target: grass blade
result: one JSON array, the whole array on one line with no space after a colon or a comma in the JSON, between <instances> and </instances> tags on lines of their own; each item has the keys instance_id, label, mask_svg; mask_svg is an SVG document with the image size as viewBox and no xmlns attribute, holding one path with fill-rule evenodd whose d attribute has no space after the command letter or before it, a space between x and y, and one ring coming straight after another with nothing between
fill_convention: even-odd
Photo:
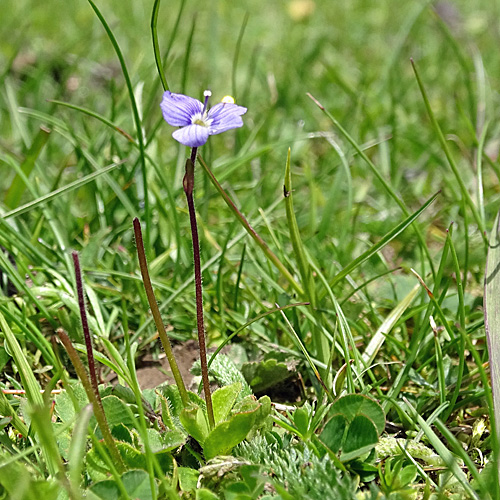
<instances>
[{"instance_id":1,"label":"grass blade","mask_svg":"<svg viewBox=\"0 0 500 500\"><path fill-rule=\"evenodd\" d=\"M75 149L75 150L85 158L94 170L99 171L101 168L96 158L91 155L82 145L88 146L87 141L79 136L76 138L67 125L51 116L37 111L25 108L20 108L20 112L26 114L35 118L52 124L54 132L56 131L66 139ZM104 177L106 181L113 190L116 196L121 202L131 217L137 216L137 208L135 204L131 202L121 186L107 173Z\"/></svg>"},{"instance_id":2,"label":"grass blade","mask_svg":"<svg viewBox=\"0 0 500 500\"><path fill-rule=\"evenodd\" d=\"M377 353L390 332L402 315L411 304L421 288L417 283L410 292L391 312L377 330L364 352L362 356L363 362L368 366L372 363Z\"/></svg>"},{"instance_id":3,"label":"grass blade","mask_svg":"<svg viewBox=\"0 0 500 500\"><path fill-rule=\"evenodd\" d=\"M32 408L47 414L49 409L45 408L40 386L34 375L32 370L14 334L10 328L4 316L0 312L0 329L3 333L7 344L17 367L23 388L25 389L27 398ZM50 444L55 442L46 433L45 424L39 424L38 417L32 421L35 425L36 430L40 440L49 471L53 476L58 468L62 470L62 461L60 464L60 457L56 449Z\"/></svg>"},{"instance_id":4,"label":"grass blade","mask_svg":"<svg viewBox=\"0 0 500 500\"><path fill-rule=\"evenodd\" d=\"M4 335L7 344L18 369L23 388L26 390L26 394L29 401L32 405L43 406L43 398L41 394L41 387L36 379L30 366L15 336L2 313L0 313L0 328Z\"/></svg>"},{"instance_id":5,"label":"grass blade","mask_svg":"<svg viewBox=\"0 0 500 500\"><path fill-rule=\"evenodd\" d=\"M100 170L94 172L82 178L68 184L36 199L4 214L1 216L5 219L15 217L58 197L63 194L78 188L92 181L98 177L109 172L122 165L127 160L123 160L112 164Z\"/></svg>"},{"instance_id":6,"label":"grass blade","mask_svg":"<svg viewBox=\"0 0 500 500\"><path fill-rule=\"evenodd\" d=\"M204 161L201 156L198 156L199 162L207 173L212 183L241 224L267 257L280 271L297 293L302 296L304 295L304 291L300 285L296 281L293 276L258 234L239 210L229 196L218 182L214 175Z\"/></svg>"},{"instance_id":7,"label":"grass blade","mask_svg":"<svg viewBox=\"0 0 500 500\"><path fill-rule=\"evenodd\" d=\"M243 38L248 21L250 13L246 12L241 26L237 41L235 46L235 50L234 54L231 75L231 80L232 94L235 98L237 95L237 86L236 77L239 55L241 51L241 46Z\"/></svg>"},{"instance_id":8,"label":"grass blade","mask_svg":"<svg viewBox=\"0 0 500 500\"><path fill-rule=\"evenodd\" d=\"M367 164L372 172L388 194L393 199L407 217L410 213L399 196L383 177L376 166L368 157L354 139L333 115L314 97L309 93L307 93L308 97L321 109L353 147L360 156ZM419 240L420 246L427 258L428 262L434 276L434 266L427 246L425 240L418 227L415 227L415 231Z\"/></svg>"},{"instance_id":9,"label":"grass blade","mask_svg":"<svg viewBox=\"0 0 500 500\"><path fill-rule=\"evenodd\" d=\"M79 111L100 121L116 131L125 137L129 141L136 144L132 136L120 127L112 122L112 121L90 109L85 108L67 102L56 100L48 100L48 102L58 105L66 107L74 110Z\"/></svg>"},{"instance_id":10,"label":"grass blade","mask_svg":"<svg viewBox=\"0 0 500 500\"><path fill-rule=\"evenodd\" d=\"M479 228L485 244L486 246L488 243L483 222L470 194L467 189L454 159L449 148L446 140L437 120L434 115L425 89L413 59L412 58L411 62L425 105L429 117L437 135L442 148L455 178L459 186L463 196L470 209Z\"/></svg>"},{"instance_id":11,"label":"grass blade","mask_svg":"<svg viewBox=\"0 0 500 500\"><path fill-rule=\"evenodd\" d=\"M344 152L338 143L333 137L324 136L326 140L333 148L336 152L340 160L342 167L342 171L345 178L347 198L345 214L337 227L339 231L339 238L344 240L348 235L348 231L350 227L349 222L349 217L352 212L353 200L353 186L350 166ZM333 219L333 214L335 205L339 197L340 191L339 183L340 171L330 188L327 199L318 228L318 240L323 240L326 236Z\"/></svg>"},{"instance_id":12,"label":"grass blade","mask_svg":"<svg viewBox=\"0 0 500 500\"><path fill-rule=\"evenodd\" d=\"M141 168L142 185L143 191L146 232L146 237L147 247L150 243L150 230L151 222L149 202L145 151L143 130L140 116L131 81L123 55L116 39L111 29L98 8L92 0L88 0L92 8L102 24L114 48L119 61L126 84L132 108L135 125L136 127L137 139L139 146L139 152Z\"/></svg>"},{"instance_id":13,"label":"grass blade","mask_svg":"<svg viewBox=\"0 0 500 500\"><path fill-rule=\"evenodd\" d=\"M217 348L210 358L207 364L208 368L212 364L218 353L236 336L242 331L255 322L263 318L276 312L284 310L290 308L300 306L304 306L311 305L307 302L298 303L290 304L270 310L264 312L251 319L229 335Z\"/></svg>"},{"instance_id":14,"label":"grass blade","mask_svg":"<svg viewBox=\"0 0 500 500\"><path fill-rule=\"evenodd\" d=\"M25 439L28 435L28 429L25 424L22 420L17 414L15 410L13 409L4 393L0 389L0 414L7 417L11 417L11 424L17 432L19 432Z\"/></svg>"},{"instance_id":15,"label":"grass blade","mask_svg":"<svg viewBox=\"0 0 500 500\"><path fill-rule=\"evenodd\" d=\"M20 167L26 178L29 178L29 176L35 166L35 163L48 140L51 130L43 126L41 126L25 158ZM19 203L26 186L22 178L18 174L14 178L5 198L5 205L10 208L16 207Z\"/></svg>"},{"instance_id":16,"label":"grass blade","mask_svg":"<svg viewBox=\"0 0 500 500\"><path fill-rule=\"evenodd\" d=\"M66 478L64 468L52 425L49 407L43 404L37 405L32 406L31 413L31 421L34 428L42 449L47 461L47 467L52 476L58 473L62 480L63 485L69 490L70 485Z\"/></svg>"},{"instance_id":17,"label":"grass blade","mask_svg":"<svg viewBox=\"0 0 500 500\"><path fill-rule=\"evenodd\" d=\"M87 443L87 432L90 419L93 413L91 404L88 404L81 410L76 422L68 454L69 474L69 478L74 491L78 491L81 480L81 474L84 465L83 461Z\"/></svg>"},{"instance_id":18,"label":"grass blade","mask_svg":"<svg viewBox=\"0 0 500 500\"><path fill-rule=\"evenodd\" d=\"M336 298L333 291L326 278L318 266L311 260L308 261L317 276L323 284L328 295L334 307L338 322L337 324L340 332L339 341L342 349L342 353L346 369L347 384L349 393L355 392L354 380L350 360L351 359L349 346L350 346L356 366L356 370L358 374L362 371L361 359L349 325L343 311ZM332 361L335 347L335 336L334 334L330 357ZM331 370L331 362L327 366L327 371Z\"/></svg>"},{"instance_id":19,"label":"grass blade","mask_svg":"<svg viewBox=\"0 0 500 500\"><path fill-rule=\"evenodd\" d=\"M158 73L162 84L163 90L165 91L169 90L168 84L164 73L163 66L160 53L157 30L157 22L160 4L160 0L155 0L152 13L151 22L151 27L153 46L153 50Z\"/></svg>"},{"instance_id":20,"label":"grass blade","mask_svg":"<svg viewBox=\"0 0 500 500\"><path fill-rule=\"evenodd\" d=\"M185 56L183 66L183 70L180 90L183 95L186 91L189 72L189 66L192 47L193 42L194 34L196 30L196 15L195 15L192 22L191 26L191 30L188 39L186 43L185 52Z\"/></svg>"},{"instance_id":21,"label":"grass blade","mask_svg":"<svg viewBox=\"0 0 500 500\"><path fill-rule=\"evenodd\" d=\"M462 281L458 258L452 236L452 231L450 230L447 237L449 241L449 246L455 273L456 284L458 295L458 313L460 328L460 332L458 350L458 370L456 384L455 388L450 400L450 405L443 417L444 421L449 417L454 410L455 404L459 395L462 383L463 375L466 363L464 353L465 349L466 323L466 315L464 297L464 285ZM463 275L466 276L466 270Z\"/></svg>"},{"instance_id":22,"label":"grass blade","mask_svg":"<svg viewBox=\"0 0 500 500\"><path fill-rule=\"evenodd\" d=\"M290 163L291 157L291 152L289 147L288 151L284 179L284 192L286 213L287 219L293 251L296 260L298 264L299 272L301 276L302 286L305 291L307 300L311 303L313 312L317 307L317 295L312 273L303 244L294 209L291 169ZM316 356L321 362L327 364L329 359L330 349L329 343L320 328L315 327L312 333Z\"/></svg>"},{"instance_id":23,"label":"grass blade","mask_svg":"<svg viewBox=\"0 0 500 500\"><path fill-rule=\"evenodd\" d=\"M354 270L358 266L380 250L416 220L434 201L440 193L440 191L432 196L421 208L411 215L395 228L384 236L381 240L355 259L347 266L338 273L333 279L330 285L332 287Z\"/></svg>"},{"instance_id":24,"label":"grass blade","mask_svg":"<svg viewBox=\"0 0 500 500\"><path fill-rule=\"evenodd\" d=\"M311 274L308 261L306 257L299 229L295 215L293 204L292 183L290 163L291 152L289 147L288 151L285 171L284 186L284 194L287 220L289 228L291 242L302 280L302 285L307 294L313 308L316 308L316 301L314 285L312 281L312 274Z\"/></svg>"},{"instance_id":25,"label":"grass blade","mask_svg":"<svg viewBox=\"0 0 500 500\"><path fill-rule=\"evenodd\" d=\"M412 417L417 421L427 437L430 443L442 458L450 470L463 487L465 491L469 494L472 499L480 500L480 499L476 492L472 489L464 472L463 472L458 464L456 459L453 455L441 441L428 424L409 402L409 401L405 399L406 404Z\"/></svg>"},{"instance_id":26,"label":"grass blade","mask_svg":"<svg viewBox=\"0 0 500 500\"><path fill-rule=\"evenodd\" d=\"M291 334L294 341L300 348L311 369L325 392L328 396L331 401L335 400L331 392L326 385L321 376L302 341L285 314L282 309L281 312L282 316Z\"/></svg>"},{"instance_id":27,"label":"grass blade","mask_svg":"<svg viewBox=\"0 0 500 500\"><path fill-rule=\"evenodd\" d=\"M15 323L25 337L27 341L32 342L41 353L47 363L54 365L56 362L51 344L43 335L43 334L32 321L21 315L17 315L11 311L4 305L0 305L0 311L6 318L6 320L11 324Z\"/></svg>"},{"instance_id":28,"label":"grass blade","mask_svg":"<svg viewBox=\"0 0 500 500\"><path fill-rule=\"evenodd\" d=\"M485 327L487 339L490 364L491 381L491 385L493 400L493 413L490 424L492 429L492 440L496 457L498 474L500 478L499 444L500 440L499 432L500 428L500 298L500 212L498 212L490 237L485 278L484 301L485 299Z\"/></svg>"}]
</instances>

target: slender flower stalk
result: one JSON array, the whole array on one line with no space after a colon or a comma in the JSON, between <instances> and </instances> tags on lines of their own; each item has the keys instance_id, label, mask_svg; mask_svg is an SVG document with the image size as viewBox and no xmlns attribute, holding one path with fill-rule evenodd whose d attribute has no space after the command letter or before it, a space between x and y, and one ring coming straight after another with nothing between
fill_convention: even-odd
<instances>
[{"instance_id":1,"label":"slender flower stalk","mask_svg":"<svg viewBox=\"0 0 500 500\"><path fill-rule=\"evenodd\" d=\"M203 385L209 423L211 428L215 427L215 422L209 382L206 349L203 305L201 264L199 240L196 217L193 194L194 186L194 164L192 158L196 158L196 148L193 148L191 158L186 159L185 174L183 181L183 186L187 201L189 213L192 237L194 265L195 279L195 288L197 319L197 327L200 355L200 361Z\"/></svg>"},{"instance_id":2,"label":"slender flower stalk","mask_svg":"<svg viewBox=\"0 0 500 500\"><path fill-rule=\"evenodd\" d=\"M157 330L165 352L184 407L188 407L189 400L186 388L181 374L172 351L171 345L164 326L159 308L153 290L148 269L141 228L140 222L138 218L134 218L133 223L138 256L143 282L147 297Z\"/></svg>"},{"instance_id":3,"label":"slender flower stalk","mask_svg":"<svg viewBox=\"0 0 500 500\"><path fill-rule=\"evenodd\" d=\"M72 255L74 266L78 300L83 331L87 354L90 379L93 391L96 396L99 405L102 407L102 403L98 388L97 374L96 373L92 342L86 312L82 277L78 253L75 250Z\"/></svg>"},{"instance_id":4,"label":"slender flower stalk","mask_svg":"<svg viewBox=\"0 0 500 500\"><path fill-rule=\"evenodd\" d=\"M195 279L195 288L197 319L197 328L199 344L202 379L210 429L215 425L208 373L203 306L201 264L199 239L193 193L194 189L194 173L198 147L206 143L209 137L244 125L240 115L246 114L247 109L235 104L233 99L229 97L224 98L221 102L209 109L207 105L212 92L206 90L204 94L204 99L203 103L191 97L166 91L160 105L165 121L172 126L182 127L172 133L173 138L182 144L192 148L190 157L186 161L183 186L187 201L189 213L192 237Z\"/></svg>"},{"instance_id":5,"label":"slender flower stalk","mask_svg":"<svg viewBox=\"0 0 500 500\"><path fill-rule=\"evenodd\" d=\"M81 319L86 347L89 372L88 376L67 334L61 329L58 330L58 334L64 346L82 384L93 407L94 413L105 442L112 456L117 468L121 471L125 470L125 466L110 431L106 418L99 391L94 359L92 342L86 312L82 276L78 253L75 250L72 255L74 265L77 293Z\"/></svg>"}]
</instances>

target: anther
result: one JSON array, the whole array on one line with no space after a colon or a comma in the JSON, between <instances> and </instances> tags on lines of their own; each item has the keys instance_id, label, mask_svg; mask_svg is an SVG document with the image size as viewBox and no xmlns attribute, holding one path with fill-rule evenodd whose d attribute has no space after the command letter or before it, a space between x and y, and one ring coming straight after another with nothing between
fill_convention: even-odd
<instances>
[{"instance_id":1,"label":"anther","mask_svg":"<svg viewBox=\"0 0 500 500\"><path fill-rule=\"evenodd\" d=\"M204 101L204 106L202 111L202 115L206 112L209 98L210 98L212 94L210 90L205 90L204 93L205 100Z\"/></svg>"}]
</instances>

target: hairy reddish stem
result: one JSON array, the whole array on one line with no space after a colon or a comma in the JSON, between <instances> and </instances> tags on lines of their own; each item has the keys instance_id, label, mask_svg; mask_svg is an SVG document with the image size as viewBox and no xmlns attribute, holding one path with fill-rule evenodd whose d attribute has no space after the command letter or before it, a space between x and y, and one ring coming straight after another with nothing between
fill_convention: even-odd
<instances>
[{"instance_id":1,"label":"hairy reddish stem","mask_svg":"<svg viewBox=\"0 0 500 500\"><path fill-rule=\"evenodd\" d=\"M194 163L196 159L197 148L192 148L191 158L186 160L185 173L183 181L183 186L186 196L190 219L192 237L195 280L196 305L197 315L197 327L199 344L202 379L209 423L211 428L215 427L215 422L209 382L206 348L203 307L201 263L199 240L196 217L193 194L194 188Z\"/></svg>"},{"instance_id":2,"label":"hairy reddish stem","mask_svg":"<svg viewBox=\"0 0 500 500\"><path fill-rule=\"evenodd\" d=\"M102 404L98 388L98 384L95 366L95 362L93 352L93 347L88 322L86 311L82 277L78 253L75 250L72 255L74 266L78 301L83 331L87 354L89 373L93 391L95 394L99 404L102 408Z\"/></svg>"}]
</instances>

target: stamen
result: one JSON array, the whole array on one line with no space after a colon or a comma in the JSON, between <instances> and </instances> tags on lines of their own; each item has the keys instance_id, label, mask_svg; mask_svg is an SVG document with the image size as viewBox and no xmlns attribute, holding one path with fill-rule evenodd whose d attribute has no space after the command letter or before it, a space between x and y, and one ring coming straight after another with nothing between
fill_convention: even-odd
<instances>
[{"instance_id":1,"label":"stamen","mask_svg":"<svg viewBox=\"0 0 500 500\"><path fill-rule=\"evenodd\" d=\"M210 98L212 94L210 90L205 90L204 93L205 100L204 101L204 106L202 111L202 115L206 112L209 98Z\"/></svg>"}]
</instances>

